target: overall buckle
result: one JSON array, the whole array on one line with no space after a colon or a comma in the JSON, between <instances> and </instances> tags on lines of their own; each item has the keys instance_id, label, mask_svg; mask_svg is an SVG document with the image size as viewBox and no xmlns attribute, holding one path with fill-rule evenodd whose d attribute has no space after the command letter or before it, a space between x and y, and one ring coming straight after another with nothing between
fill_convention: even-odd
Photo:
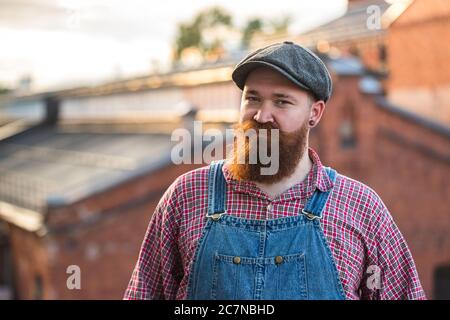
<instances>
[{"instance_id":1,"label":"overall buckle","mask_svg":"<svg viewBox=\"0 0 450 320\"><path fill-rule=\"evenodd\" d=\"M215 213L211 215L207 215L207 217L212 219L214 221L218 221L225 212L221 213Z\"/></svg>"},{"instance_id":2,"label":"overall buckle","mask_svg":"<svg viewBox=\"0 0 450 320\"><path fill-rule=\"evenodd\" d=\"M307 219L312 221L312 220L316 219L319 220L322 218L318 216L308 212L303 209L302 210L302 214L304 214L307 218Z\"/></svg>"}]
</instances>

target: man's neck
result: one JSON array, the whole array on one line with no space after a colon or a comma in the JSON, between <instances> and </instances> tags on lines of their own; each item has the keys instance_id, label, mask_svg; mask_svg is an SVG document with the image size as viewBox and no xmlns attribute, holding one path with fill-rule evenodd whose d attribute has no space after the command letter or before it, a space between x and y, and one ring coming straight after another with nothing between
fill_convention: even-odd
<instances>
[{"instance_id":1,"label":"man's neck","mask_svg":"<svg viewBox=\"0 0 450 320\"><path fill-rule=\"evenodd\" d=\"M312 167L313 163L309 156L309 150L307 147L304 152L302 157L296 167L295 171L291 176L284 178L278 182L267 184L268 183L255 182L256 185L263 191L272 199L277 197L290 188L296 184L303 181L306 178Z\"/></svg>"}]
</instances>

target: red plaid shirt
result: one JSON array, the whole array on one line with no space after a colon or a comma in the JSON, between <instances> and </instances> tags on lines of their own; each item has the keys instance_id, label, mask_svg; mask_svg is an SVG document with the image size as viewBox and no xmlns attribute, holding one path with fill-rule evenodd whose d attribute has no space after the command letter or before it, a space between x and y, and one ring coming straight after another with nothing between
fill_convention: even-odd
<instances>
[{"instance_id":1,"label":"red plaid shirt","mask_svg":"<svg viewBox=\"0 0 450 320\"><path fill-rule=\"evenodd\" d=\"M338 175L332 192L323 212L322 227L334 258L347 299L425 299L412 256L404 239L383 202L375 192L364 184L342 175ZM123 299L186 299L188 279L198 241L206 223L207 199L208 165L183 174L175 180L162 197L150 221L137 262ZM249 219L272 219L298 215L316 188L326 191L333 187L332 183L325 171L316 152L309 148L309 156L313 162L313 166L306 179L298 183L277 197L272 199L252 182L235 180L231 176L225 164L223 171L227 184L227 214ZM369 266L377 266L381 272L380 290L370 290L366 282L372 278Z\"/></svg>"}]
</instances>

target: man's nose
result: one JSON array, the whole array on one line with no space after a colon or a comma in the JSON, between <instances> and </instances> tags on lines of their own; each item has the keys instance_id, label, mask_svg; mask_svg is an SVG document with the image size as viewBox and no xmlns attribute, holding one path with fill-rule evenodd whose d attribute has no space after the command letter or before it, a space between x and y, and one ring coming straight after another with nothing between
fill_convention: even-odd
<instances>
[{"instance_id":1,"label":"man's nose","mask_svg":"<svg viewBox=\"0 0 450 320\"><path fill-rule=\"evenodd\" d=\"M253 119L260 123L274 122L274 120L272 110L268 103L263 103L254 116Z\"/></svg>"}]
</instances>

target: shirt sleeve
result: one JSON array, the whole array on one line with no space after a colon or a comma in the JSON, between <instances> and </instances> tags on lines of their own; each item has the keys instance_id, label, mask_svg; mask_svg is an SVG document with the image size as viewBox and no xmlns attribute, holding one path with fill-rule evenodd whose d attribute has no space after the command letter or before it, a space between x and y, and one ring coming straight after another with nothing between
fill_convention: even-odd
<instances>
[{"instance_id":1,"label":"shirt sleeve","mask_svg":"<svg viewBox=\"0 0 450 320\"><path fill-rule=\"evenodd\" d=\"M366 267L366 276L362 285L362 289L367 299L386 300L425 300L426 296L420 282L418 274L412 255L404 238L385 205L379 198L374 209L374 213L377 218L377 231L375 237L375 256Z\"/></svg>"},{"instance_id":2,"label":"shirt sleeve","mask_svg":"<svg viewBox=\"0 0 450 320\"><path fill-rule=\"evenodd\" d=\"M123 298L125 300L171 300L176 298L176 294L182 277L182 268L177 243L177 200L178 194L176 190L177 179L167 190L159 202L151 218L143 241L140 250L139 256Z\"/></svg>"}]
</instances>

